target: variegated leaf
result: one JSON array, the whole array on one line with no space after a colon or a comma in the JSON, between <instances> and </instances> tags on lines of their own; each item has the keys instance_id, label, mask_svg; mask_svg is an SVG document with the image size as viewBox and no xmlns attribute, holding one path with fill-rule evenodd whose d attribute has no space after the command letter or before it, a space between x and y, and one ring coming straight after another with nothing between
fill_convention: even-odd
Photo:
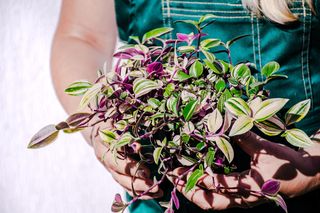
<instances>
[{"instance_id":1,"label":"variegated leaf","mask_svg":"<svg viewBox=\"0 0 320 213\"><path fill-rule=\"evenodd\" d=\"M155 148L155 149L153 153L154 162L158 165L161 154L163 147L159 147Z\"/></svg>"},{"instance_id":2,"label":"variegated leaf","mask_svg":"<svg viewBox=\"0 0 320 213\"><path fill-rule=\"evenodd\" d=\"M311 103L310 99L308 99L300 102L291 107L287 112L285 116L285 120L287 125L292 125L290 124L296 123L300 121L306 116L309 111Z\"/></svg>"},{"instance_id":3,"label":"variegated leaf","mask_svg":"<svg viewBox=\"0 0 320 213\"><path fill-rule=\"evenodd\" d=\"M237 116L248 115L249 117L250 113L250 109L248 105L243 99L239 98L229 98L225 103L225 107L226 107L228 111Z\"/></svg>"},{"instance_id":4,"label":"variegated leaf","mask_svg":"<svg viewBox=\"0 0 320 213\"><path fill-rule=\"evenodd\" d=\"M264 121L260 122L256 122L255 124L259 129L261 131L265 134L269 136L274 136L278 135L284 131L285 127L284 123L275 115L274 116Z\"/></svg>"},{"instance_id":5,"label":"variegated leaf","mask_svg":"<svg viewBox=\"0 0 320 213\"><path fill-rule=\"evenodd\" d=\"M178 116L178 100L180 99L176 98L178 97L172 96L167 100L166 105L169 111L173 112L174 114Z\"/></svg>"},{"instance_id":6,"label":"variegated leaf","mask_svg":"<svg viewBox=\"0 0 320 213\"><path fill-rule=\"evenodd\" d=\"M96 97L101 90L101 89L103 85L100 83L96 83L98 84L94 84L83 96L80 102L79 109L80 110L81 110L88 106L91 101L96 98Z\"/></svg>"},{"instance_id":7,"label":"variegated leaf","mask_svg":"<svg viewBox=\"0 0 320 213\"><path fill-rule=\"evenodd\" d=\"M285 104L289 101L289 99L277 98L272 98L266 100L261 103L259 108L254 116L254 119L258 122L260 122L266 120L274 115L283 108Z\"/></svg>"},{"instance_id":8,"label":"variegated leaf","mask_svg":"<svg viewBox=\"0 0 320 213\"><path fill-rule=\"evenodd\" d=\"M235 122L232 127L230 131L229 136L234 136L243 134L247 132L252 129L253 125L253 119L249 117L244 115L245 116L240 116Z\"/></svg>"},{"instance_id":9,"label":"variegated leaf","mask_svg":"<svg viewBox=\"0 0 320 213\"><path fill-rule=\"evenodd\" d=\"M213 112L209 114L207 120L207 124L206 122L209 131L212 133L216 133L216 131L220 129L223 123L223 118L221 114L217 108L213 111Z\"/></svg>"},{"instance_id":10,"label":"variegated leaf","mask_svg":"<svg viewBox=\"0 0 320 213\"><path fill-rule=\"evenodd\" d=\"M307 147L312 145L313 143L306 133L303 131L299 129L290 129L285 132L284 135L287 141L294 146L299 147Z\"/></svg>"},{"instance_id":11,"label":"variegated leaf","mask_svg":"<svg viewBox=\"0 0 320 213\"><path fill-rule=\"evenodd\" d=\"M124 133L123 136L122 134L120 138L115 145L116 150L117 149L126 145L132 142L133 140L133 136L128 132Z\"/></svg>"},{"instance_id":12,"label":"variegated leaf","mask_svg":"<svg viewBox=\"0 0 320 213\"><path fill-rule=\"evenodd\" d=\"M117 134L112 131L105 129L107 130L101 130L99 131L99 135L102 141L108 144L110 144L116 140L117 140L118 136Z\"/></svg>"},{"instance_id":13,"label":"variegated leaf","mask_svg":"<svg viewBox=\"0 0 320 213\"><path fill-rule=\"evenodd\" d=\"M232 161L234 157L234 151L229 141L223 137L216 137L215 141L219 149L222 151L229 163L232 162Z\"/></svg>"},{"instance_id":14,"label":"variegated leaf","mask_svg":"<svg viewBox=\"0 0 320 213\"><path fill-rule=\"evenodd\" d=\"M44 127L35 134L32 138L29 144L28 143L28 148L34 149L43 147L50 144L51 143L57 138L59 131L57 130L55 125L49 125L45 127Z\"/></svg>"},{"instance_id":15,"label":"variegated leaf","mask_svg":"<svg viewBox=\"0 0 320 213\"><path fill-rule=\"evenodd\" d=\"M158 82L143 78L137 78L139 79L135 79L133 83L133 90L135 94L136 99L137 98L150 92L153 90L161 88L162 85Z\"/></svg>"},{"instance_id":16,"label":"variegated leaf","mask_svg":"<svg viewBox=\"0 0 320 213\"><path fill-rule=\"evenodd\" d=\"M249 106L251 110L253 115L255 115L261 106L262 100L260 97L258 97L256 98L251 101L250 100Z\"/></svg>"},{"instance_id":17,"label":"variegated leaf","mask_svg":"<svg viewBox=\"0 0 320 213\"><path fill-rule=\"evenodd\" d=\"M67 89L65 89L65 93L67 93L69 95L75 96L79 96L84 94L86 93L88 89L92 87L92 84L90 82L86 81L79 81L75 82L70 85L69 85Z\"/></svg>"}]
</instances>

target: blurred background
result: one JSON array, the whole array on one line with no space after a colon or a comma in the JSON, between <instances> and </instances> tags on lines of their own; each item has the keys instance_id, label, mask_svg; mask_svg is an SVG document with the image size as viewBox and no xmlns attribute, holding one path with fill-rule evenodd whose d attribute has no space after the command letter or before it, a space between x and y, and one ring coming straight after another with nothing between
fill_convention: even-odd
<instances>
[{"instance_id":1,"label":"blurred background","mask_svg":"<svg viewBox=\"0 0 320 213\"><path fill-rule=\"evenodd\" d=\"M61 134L57 142L40 150L27 150L27 144L34 133L47 124L56 123L66 118L66 115L56 98L50 76L49 65L51 42L58 18L60 6L60 0L0 0L0 114L0 213L101 213L110 212L110 207L115 193L123 191L116 183L95 157L93 151L82 138L80 134L72 135Z\"/></svg>"}]
</instances>

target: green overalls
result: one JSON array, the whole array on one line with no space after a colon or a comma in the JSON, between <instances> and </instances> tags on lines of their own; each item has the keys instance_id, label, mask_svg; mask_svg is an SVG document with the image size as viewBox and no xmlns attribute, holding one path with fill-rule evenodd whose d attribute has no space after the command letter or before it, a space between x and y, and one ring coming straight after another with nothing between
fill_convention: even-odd
<instances>
[{"instance_id":1,"label":"green overalls","mask_svg":"<svg viewBox=\"0 0 320 213\"><path fill-rule=\"evenodd\" d=\"M247 11L242 5L241 0L115 0L118 26L120 38L124 41L129 41L129 35L135 35L142 36L145 32L160 26L174 27L175 31L167 35L167 38L175 37L175 32L190 33L194 28L181 23L174 24L178 20L195 20L205 14L215 14L216 22L204 30L211 36L226 41L241 35L250 34L250 36L238 41L231 49L233 63L248 61L255 63L259 71L263 65L270 61L277 61L281 66L281 72L289 76L288 80L278 80L271 83L268 87L271 91L271 96L290 98L289 106L305 99L311 99L312 107L307 117L296 126L307 132L309 135L320 129L320 0L314 0L316 15L312 13L305 0L296 0L291 6L292 12L300 17L298 22L288 25L279 25L264 19L258 18ZM320 195L319 190L300 197L288 200L289 213L298 212L308 213L313 212L320 212ZM140 201L129 210L134 213L154 213L163 212L162 208L152 199L151 201ZM249 210L233 209L221 212L267 212L271 213L283 211L279 208L273 206L275 204L266 204ZM201 211L185 200L180 212L195 212L200 213ZM258 74L258 78L262 79L262 75ZM224 58L218 55L217 57Z\"/></svg>"}]
</instances>

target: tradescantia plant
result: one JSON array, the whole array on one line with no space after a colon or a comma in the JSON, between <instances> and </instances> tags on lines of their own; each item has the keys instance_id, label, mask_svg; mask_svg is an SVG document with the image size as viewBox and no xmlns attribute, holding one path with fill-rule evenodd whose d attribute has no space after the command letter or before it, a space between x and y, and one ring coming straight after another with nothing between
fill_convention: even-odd
<instances>
[{"instance_id":1,"label":"tradescantia plant","mask_svg":"<svg viewBox=\"0 0 320 213\"><path fill-rule=\"evenodd\" d=\"M282 98L269 98L269 93L264 86L273 80L288 77L278 74L280 67L277 62L270 62L264 65L261 72L265 80L261 82L253 75L256 70L255 65L251 63L232 64L230 48L241 36L225 43L215 38L209 38L203 32L203 28L211 24L213 16L207 15L196 21L181 21L195 26L195 32L188 34L177 33L176 38L168 40L161 38L164 34L171 32L173 28L158 28L146 33L141 40L137 37L130 38L137 43L123 46L113 55L118 61L111 72L105 68L98 72L97 82L78 81L71 84L65 91L69 95L82 96L79 111L71 115L64 121L56 125L49 125L40 130L31 140L29 148L43 147L56 139L60 130L69 133L76 132L92 126L98 127L100 123L111 121L112 125L107 129L98 129L97 134L113 154L115 162L119 158L134 157L143 163L156 166L158 174L154 185L148 190L135 196L129 203L125 203L117 194L112 207L112 212L123 212L125 208L165 180L168 173L177 167L184 166L190 168L178 178L187 178L186 191L192 190L201 176L206 173L219 172L230 173L234 168L233 160L235 154L230 137L243 134L255 127L268 136L277 136L285 138L292 146L305 147L312 144L311 140L302 130L295 128L294 124L302 120L309 113L310 101L306 100L296 104L287 111L283 119L277 115L284 107L289 100ZM275 202L286 210L285 203L279 193L279 181L268 180L257 193ZM180 206L176 193L176 186L173 186L170 201L162 205L167 207L167 212L172 212ZM230 61L220 60L215 56L217 52L226 54ZM86 108L91 112L81 112Z\"/></svg>"}]
</instances>

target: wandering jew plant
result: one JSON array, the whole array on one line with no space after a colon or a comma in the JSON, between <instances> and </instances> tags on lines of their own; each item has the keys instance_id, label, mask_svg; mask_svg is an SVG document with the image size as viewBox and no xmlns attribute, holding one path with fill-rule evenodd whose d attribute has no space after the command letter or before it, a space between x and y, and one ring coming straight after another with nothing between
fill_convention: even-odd
<instances>
[{"instance_id":1,"label":"wandering jew plant","mask_svg":"<svg viewBox=\"0 0 320 213\"><path fill-rule=\"evenodd\" d=\"M284 107L289 100L282 98L269 98L269 93L264 86L275 79L284 79L288 77L277 73L280 67L277 62L268 62L260 71L265 80L260 82L253 74L256 70L255 65L251 63L232 64L230 48L241 36L225 43L215 38L208 38L202 29L213 22L211 15L206 15L195 21L181 21L195 27L197 33L183 34L178 32L175 39L165 40L161 36L172 31L172 28L158 28L144 34L143 38L130 37L136 43L121 47L114 55L117 60L116 66L111 72L105 68L98 72L99 76L95 82L80 81L72 83L65 91L69 95L78 96L82 95L79 111L71 115L64 121L56 125L49 125L40 130L31 140L28 148L38 148L47 145L56 139L59 131L70 133L92 127L97 130L97 134L113 154L115 162L119 158L133 157L148 165L156 165L158 179L150 189L136 196L128 203L123 202L120 195L116 195L112 208L112 212L123 212L125 208L165 180L167 174L177 167L182 166L190 168L180 178L187 178L186 191L192 190L201 176L206 173L219 172L230 173L236 165L233 164L234 152L230 137L243 134L255 127L264 135L283 137L291 144L297 147L305 147L312 144L311 140L302 130L295 128L294 124L302 120L309 111L310 101L306 100L292 106L282 117L276 114ZM274 201L286 211L285 203L279 193L279 181L268 180L258 193L267 198ZM167 212L172 212L180 206L176 193L176 186L173 186L170 202L162 205L167 207ZM230 61L220 60L214 56L217 52L226 54ZM108 129L99 129L99 124L110 120L112 124ZM91 112L82 112L87 107Z\"/></svg>"}]
</instances>

